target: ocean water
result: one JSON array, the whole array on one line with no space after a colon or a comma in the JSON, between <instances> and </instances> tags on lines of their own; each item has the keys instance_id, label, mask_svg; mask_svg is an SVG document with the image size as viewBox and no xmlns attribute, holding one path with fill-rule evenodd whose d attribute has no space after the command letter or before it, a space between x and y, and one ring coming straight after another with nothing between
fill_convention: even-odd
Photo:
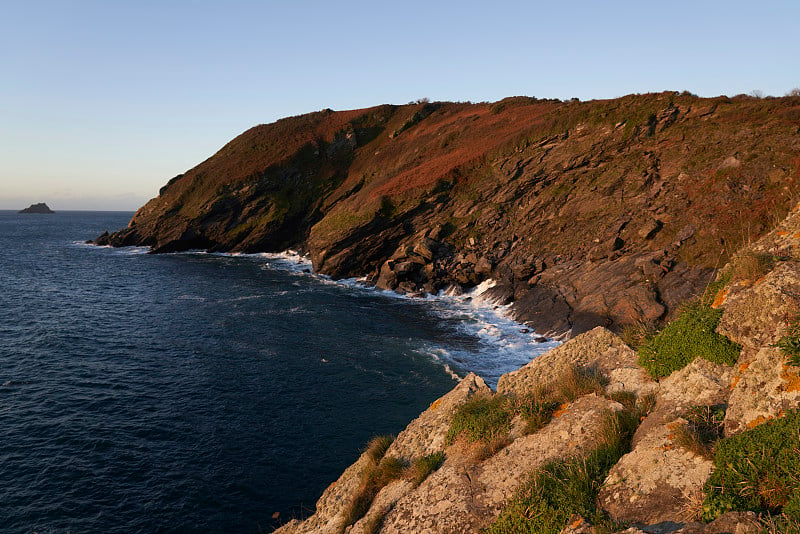
<instances>
[{"instance_id":1,"label":"ocean water","mask_svg":"<svg viewBox=\"0 0 800 534\"><path fill-rule=\"evenodd\" d=\"M335 282L310 272L310 265L291 255L148 254L141 248L115 249L85 245L85 240L126 225L132 214L115 212L65 212L52 215L26 215L0 211L0 532L267 532L290 518L308 516L320 494L356 457L372 435L398 432L469 370L480 373L492 385L502 373L522 365L555 344L536 342L534 334L503 317L503 310L475 295L410 300L364 287L356 281Z\"/></svg>"}]
</instances>

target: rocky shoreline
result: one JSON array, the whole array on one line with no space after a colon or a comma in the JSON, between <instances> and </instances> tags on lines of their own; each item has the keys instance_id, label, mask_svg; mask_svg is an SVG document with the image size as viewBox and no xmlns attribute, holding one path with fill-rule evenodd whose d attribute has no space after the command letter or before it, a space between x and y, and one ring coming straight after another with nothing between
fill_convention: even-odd
<instances>
[{"instance_id":1,"label":"rocky shoreline","mask_svg":"<svg viewBox=\"0 0 800 534\"><path fill-rule=\"evenodd\" d=\"M616 335L601 326L576 337L501 378L495 393L478 376L470 375L407 426L385 451L382 457L409 464L435 453L443 453L442 464L417 486L402 476L383 485L358 517L353 518L351 505L362 490L365 475L371 468L367 452L332 484L318 501L315 514L303 521L293 520L276 531L282 534L397 532L528 532L499 527L529 477L552 461L567 458L585 458L605 438L602 434L607 415L637 409L638 419L626 451L598 481L595 518L570 514L555 531L565 534L611 532L709 534L719 533L794 532L800 524L800 515L789 515L789 522L772 531L764 509L714 508L709 481L716 468L713 446L704 452L692 447L681 436L682 429L690 428L701 410L719 410L717 443L776 422L800 408L800 367L789 362L777 345L790 327L780 317L798 313L800 303L800 205L776 230L741 252L737 259L777 247L785 254L764 272L748 273L759 278L742 278L735 261L722 270L733 275L715 291L714 309L722 310L717 331L738 343L742 350L734 364L713 363L702 351L685 366L657 380L642 367L640 355ZM590 372L601 384L559 405L548 422L532 432L526 431L521 412L514 414L497 449L476 456L474 447L462 439L448 440L459 409L477 397L523 400L562 380L576 369ZM800 487L786 488L787 501ZM773 449L767 453L778 456L781 451Z\"/></svg>"}]
</instances>

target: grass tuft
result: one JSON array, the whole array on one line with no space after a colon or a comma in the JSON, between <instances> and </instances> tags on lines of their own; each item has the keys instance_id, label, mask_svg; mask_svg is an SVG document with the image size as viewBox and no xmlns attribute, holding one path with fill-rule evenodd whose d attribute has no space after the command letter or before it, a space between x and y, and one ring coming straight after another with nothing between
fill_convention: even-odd
<instances>
[{"instance_id":1,"label":"grass tuft","mask_svg":"<svg viewBox=\"0 0 800 534\"><path fill-rule=\"evenodd\" d=\"M345 522L342 527L342 531L366 515L370 508L375 497L382 488L392 481L402 477L407 467L407 463L400 459L392 457L385 457L386 452L393 441L395 437L383 435L372 438L365 449L368 463L361 475L361 480L357 491L344 511Z\"/></svg>"},{"instance_id":2,"label":"grass tuft","mask_svg":"<svg viewBox=\"0 0 800 534\"><path fill-rule=\"evenodd\" d=\"M725 405L715 405L713 406L698 406L692 407L686 416L687 422L676 429L676 434L674 440L677 445L699 456L712 459L714 455L714 446L723 436L724 429Z\"/></svg>"},{"instance_id":3,"label":"grass tuft","mask_svg":"<svg viewBox=\"0 0 800 534\"><path fill-rule=\"evenodd\" d=\"M800 366L800 317L795 317L787 321L788 325L788 331L776 344L787 358L790 364L796 366Z\"/></svg>"},{"instance_id":4,"label":"grass tuft","mask_svg":"<svg viewBox=\"0 0 800 534\"><path fill-rule=\"evenodd\" d=\"M751 252L747 252L735 258L732 263L732 267L731 278L733 282L737 282L746 280L752 282L756 281L770 272L775 266L777 259L773 254Z\"/></svg>"},{"instance_id":5,"label":"grass tuft","mask_svg":"<svg viewBox=\"0 0 800 534\"><path fill-rule=\"evenodd\" d=\"M499 437L507 435L510 430L512 415L507 397L497 394L475 394L459 407L454 415L445 440L448 445L453 444L458 437L463 437L468 443L482 442L488 444L495 442Z\"/></svg>"},{"instance_id":6,"label":"grass tuft","mask_svg":"<svg viewBox=\"0 0 800 534\"><path fill-rule=\"evenodd\" d=\"M378 463L382 459L389 447L394 442L394 436L388 435L381 435L374 437L369 441L365 450L368 456L374 463Z\"/></svg>"},{"instance_id":7,"label":"grass tuft","mask_svg":"<svg viewBox=\"0 0 800 534\"><path fill-rule=\"evenodd\" d=\"M655 379L667 376L691 363L697 357L702 357L711 362L729 365L735 364L739 356L741 347L715 331L722 315L722 310L714 309L701 301L684 308L676 319L667 325L662 331L639 348L639 363Z\"/></svg>"},{"instance_id":8,"label":"grass tuft","mask_svg":"<svg viewBox=\"0 0 800 534\"><path fill-rule=\"evenodd\" d=\"M415 486L419 486L428 476L439 468L443 463L445 459L445 454L442 450L416 459L407 470L405 475Z\"/></svg>"},{"instance_id":9,"label":"grass tuft","mask_svg":"<svg viewBox=\"0 0 800 534\"><path fill-rule=\"evenodd\" d=\"M709 521L729 511L753 511L759 513L782 514L795 523L800 522L800 410L792 410L783 417L763 424L741 434L720 440L715 447L714 470L706 485L706 497L703 504L703 518Z\"/></svg>"}]
</instances>

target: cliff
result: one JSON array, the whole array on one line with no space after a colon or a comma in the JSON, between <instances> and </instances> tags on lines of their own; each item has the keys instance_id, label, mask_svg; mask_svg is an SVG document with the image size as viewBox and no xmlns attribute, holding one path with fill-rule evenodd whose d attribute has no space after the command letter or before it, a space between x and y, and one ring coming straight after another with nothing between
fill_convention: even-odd
<instances>
[{"instance_id":1,"label":"cliff","mask_svg":"<svg viewBox=\"0 0 800 534\"><path fill-rule=\"evenodd\" d=\"M473 374L435 402L395 438L375 438L359 459L319 498L314 515L302 521L293 520L278 529L279 534L324 533L485 533L622 534L800 532L800 342L800 204L777 228L735 254L700 300L682 310L663 330L634 338L638 351L602 326L582 334L501 378L495 393Z\"/></svg>"},{"instance_id":2,"label":"cliff","mask_svg":"<svg viewBox=\"0 0 800 534\"><path fill-rule=\"evenodd\" d=\"M551 336L577 335L601 324L618 332L626 325L656 324L671 316L681 303L703 291L713 272L745 243L759 238L787 214L800 177L800 98L711 98L669 92L587 102L510 98L494 103L419 103L340 112L326 110L254 127L228 143L217 154L167 183L156 197L138 211L126 229L97 239L100 244L150 246L155 253L194 249L251 252L298 248L310 254L316 271L336 277L365 276L376 285L404 292L437 291L449 286L468 288L489 277L497 280L496 297L512 303L516 318Z\"/></svg>"}]
</instances>

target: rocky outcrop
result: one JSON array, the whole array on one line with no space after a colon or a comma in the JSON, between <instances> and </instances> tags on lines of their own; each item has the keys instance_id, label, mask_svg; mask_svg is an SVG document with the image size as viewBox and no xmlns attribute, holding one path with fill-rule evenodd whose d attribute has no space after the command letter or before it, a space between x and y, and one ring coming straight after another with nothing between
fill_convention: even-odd
<instances>
[{"instance_id":1,"label":"rocky outcrop","mask_svg":"<svg viewBox=\"0 0 800 534\"><path fill-rule=\"evenodd\" d=\"M706 406L725 403L730 391L729 385L732 372L730 368L698 358L685 368L675 372L659 384L656 407L642 423L633 440L632 451L624 456L611 470L599 495L600 504L615 520L645 525L671 521L689 521L699 518L704 486L713 469L712 461L674 444L676 432L687 421L683 418L692 406Z\"/></svg>"},{"instance_id":2,"label":"rocky outcrop","mask_svg":"<svg viewBox=\"0 0 800 534\"><path fill-rule=\"evenodd\" d=\"M456 451L449 451L449 460L417 489L396 502L385 518L381 531L387 533L428 532L453 533L477 532L489 525L499 514L503 505L531 470L552 460L577 455L592 448L603 429L597 423L606 411L623 408L615 402L591 394L580 399L566 408L564 412L538 433L518 438L507 447L481 464L474 465L459 457Z\"/></svg>"},{"instance_id":3,"label":"rocky outcrop","mask_svg":"<svg viewBox=\"0 0 800 534\"><path fill-rule=\"evenodd\" d=\"M31 214L49 214L56 213L48 207L46 203L35 203L28 207L19 211L18 213Z\"/></svg>"},{"instance_id":4,"label":"rocky outcrop","mask_svg":"<svg viewBox=\"0 0 800 534\"><path fill-rule=\"evenodd\" d=\"M482 379L471 373L465 378L451 391L431 404L429 408L407 426L392 443L385 456L404 459L409 461L443 449L446 435L455 410L475 393L487 393L491 391ZM302 522L294 520L277 531L286 534L317 533L338 533L343 531L345 527L344 513L347 505L357 492L363 474L369 462L366 452L341 475L339 479L328 487L318 501L314 515ZM365 522L371 520L373 516L390 507L414 488L408 481L400 480L392 483L381 491L371 507L372 513L367 515L353 532L358 532Z\"/></svg>"},{"instance_id":5,"label":"rocky outcrop","mask_svg":"<svg viewBox=\"0 0 800 534\"><path fill-rule=\"evenodd\" d=\"M800 176L800 135L791 119L796 99L701 98L670 92L583 103L513 97L493 104L422 103L339 112L327 110L258 126L242 134L200 165L170 180L157 197L140 209L126 229L98 238L98 244L150 246L156 252L196 249L251 252L296 249L309 253L316 271L338 278L360 276L381 287L409 293L438 291L450 287L469 288L491 277L516 318L543 334L565 337L603 326L619 330L623 325L660 322L684 300L701 292L724 257L769 230L766 221L778 219L790 208L787 191Z\"/></svg>"},{"instance_id":6,"label":"rocky outcrop","mask_svg":"<svg viewBox=\"0 0 800 534\"><path fill-rule=\"evenodd\" d=\"M499 380L497 389L498 393L515 395L525 395L546 385L566 373L570 368L579 367L603 374L608 380L606 388L609 392L629 391L639 396L656 393L658 386L638 364L636 353L617 336L605 328L597 327L538 357L518 370L503 375Z\"/></svg>"}]
</instances>

